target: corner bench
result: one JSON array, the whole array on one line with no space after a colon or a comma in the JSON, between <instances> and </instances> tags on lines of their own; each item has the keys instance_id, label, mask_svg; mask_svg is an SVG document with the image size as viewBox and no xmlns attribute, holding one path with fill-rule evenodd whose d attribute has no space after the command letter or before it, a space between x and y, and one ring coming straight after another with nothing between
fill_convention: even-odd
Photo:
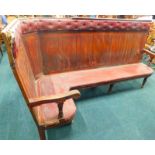
<instances>
[{"instance_id":1,"label":"corner bench","mask_svg":"<svg viewBox=\"0 0 155 155\"><path fill-rule=\"evenodd\" d=\"M2 34L6 45L10 64L17 81L38 128L40 139L45 139L45 129L64 124L70 123L74 117L76 110L74 99L77 99L80 95L79 88L94 87L101 85L110 84L108 92L111 92L113 86L116 82L139 78L144 78L142 85L143 87L147 79L154 71L148 66L142 63L141 60L143 53L151 54L143 49L151 23L146 21L130 21L108 20L81 20L69 19L65 20L43 19L34 19L24 20L20 19L15 21L4 29Z\"/></svg>"}]
</instances>

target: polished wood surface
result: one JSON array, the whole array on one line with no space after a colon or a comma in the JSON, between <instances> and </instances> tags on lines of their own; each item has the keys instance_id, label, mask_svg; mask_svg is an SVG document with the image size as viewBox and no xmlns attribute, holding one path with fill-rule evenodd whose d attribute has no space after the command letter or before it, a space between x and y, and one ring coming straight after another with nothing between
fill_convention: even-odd
<instances>
[{"instance_id":1,"label":"polished wood surface","mask_svg":"<svg viewBox=\"0 0 155 155\"><path fill-rule=\"evenodd\" d=\"M81 32L75 33L77 32L52 33L48 33L39 33L39 36L41 44L41 49L43 60L43 70L44 74L55 73L65 71L69 71L83 69L94 68L102 66L112 66L124 64L140 62L141 58L141 50L143 49L146 38L147 37L146 32Z\"/></svg>"},{"instance_id":2,"label":"polished wood surface","mask_svg":"<svg viewBox=\"0 0 155 155\"><path fill-rule=\"evenodd\" d=\"M18 75L18 77L24 90L25 90L27 97L28 98L32 97L36 97L37 93L36 95L35 86L35 80L34 75L32 71L32 66L31 68L30 60L27 55L27 53L25 49L25 47L22 41L23 40L19 40L19 46L18 48L19 52L17 54L17 58L15 63L15 67L14 65L16 71Z\"/></svg>"},{"instance_id":3,"label":"polished wood surface","mask_svg":"<svg viewBox=\"0 0 155 155\"><path fill-rule=\"evenodd\" d=\"M22 36L23 40L24 46L26 50L27 55L30 61L33 73L36 79L41 73L42 75L42 58L40 48L40 43L39 38L37 33L29 33L31 34L27 34Z\"/></svg>"},{"instance_id":4,"label":"polished wood surface","mask_svg":"<svg viewBox=\"0 0 155 155\"><path fill-rule=\"evenodd\" d=\"M105 84L115 83L119 81L123 81L129 79L139 78L148 76L152 74L153 70L149 67L142 63L135 63L133 64L129 64L116 66L110 67L104 67L92 69L82 70L67 72L47 75L42 77L38 80L38 83L39 87L46 85L46 88L50 89L50 86L53 82L54 83L53 87L56 87L60 89L60 92L63 85L64 90L62 91L67 91L73 89L78 89L82 88L91 87L97 86ZM63 84L59 82L63 81ZM48 82L50 85L48 86L47 87ZM43 90L46 91L48 90Z\"/></svg>"}]
</instances>

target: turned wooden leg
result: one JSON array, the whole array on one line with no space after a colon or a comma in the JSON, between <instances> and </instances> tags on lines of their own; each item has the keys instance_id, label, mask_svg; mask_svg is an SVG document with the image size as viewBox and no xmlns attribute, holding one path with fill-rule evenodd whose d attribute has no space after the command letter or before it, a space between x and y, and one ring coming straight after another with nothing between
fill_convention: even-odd
<instances>
[{"instance_id":1,"label":"turned wooden leg","mask_svg":"<svg viewBox=\"0 0 155 155\"><path fill-rule=\"evenodd\" d=\"M146 82L148 77L145 77L143 80L141 87L142 88L143 88Z\"/></svg>"},{"instance_id":2,"label":"turned wooden leg","mask_svg":"<svg viewBox=\"0 0 155 155\"><path fill-rule=\"evenodd\" d=\"M113 89L114 84L110 84L108 91L108 93L111 93L112 91L112 87Z\"/></svg>"},{"instance_id":3,"label":"turned wooden leg","mask_svg":"<svg viewBox=\"0 0 155 155\"><path fill-rule=\"evenodd\" d=\"M39 134L40 138L40 140L46 140L45 129L41 127L38 127Z\"/></svg>"}]
</instances>

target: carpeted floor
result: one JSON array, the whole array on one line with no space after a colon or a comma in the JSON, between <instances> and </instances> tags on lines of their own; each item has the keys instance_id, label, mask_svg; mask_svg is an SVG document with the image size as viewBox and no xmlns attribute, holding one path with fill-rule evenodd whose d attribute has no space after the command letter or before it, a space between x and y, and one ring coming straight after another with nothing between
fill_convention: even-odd
<instances>
[{"instance_id":1,"label":"carpeted floor","mask_svg":"<svg viewBox=\"0 0 155 155\"><path fill-rule=\"evenodd\" d=\"M55 128L47 130L48 139L101 139L105 140L112 139L155 139L155 74L149 78L148 81L143 89L140 89L142 79L135 80L118 83L114 86L113 93L108 95L106 92L108 87L104 86L93 89L81 90L82 96L80 100L76 101L77 109L76 117L71 125L67 125L63 127ZM6 53L4 53L3 59L0 59L0 139L39 139L39 137L36 126L22 96L20 91L11 71Z\"/></svg>"}]
</instances>

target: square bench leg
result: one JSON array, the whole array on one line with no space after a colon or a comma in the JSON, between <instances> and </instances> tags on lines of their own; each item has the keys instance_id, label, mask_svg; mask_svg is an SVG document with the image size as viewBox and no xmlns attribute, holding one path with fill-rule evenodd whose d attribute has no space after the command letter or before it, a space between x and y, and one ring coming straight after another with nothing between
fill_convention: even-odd
<instances>
[{"instance_id":1,"label":"square bench leg","mask_svg":"<svg viewBox=\"0 0 155 155\"><path fill-rule=\"evenodd\" d=\"M108 93L111 93L112 91L112 87L113 89L114 84L110 84L108 91Z\"/></svg>"},{"instance_id":2,"label":"square bench leg","mask_svg":"<svg viewBox=\"0 0 155 155\"><path fill-rule=\"evenodd\" d=\"M146 82L148 77L145 77L143 80L141 87L142 88L143 88Z\"/></svg>"}]
</instances>

